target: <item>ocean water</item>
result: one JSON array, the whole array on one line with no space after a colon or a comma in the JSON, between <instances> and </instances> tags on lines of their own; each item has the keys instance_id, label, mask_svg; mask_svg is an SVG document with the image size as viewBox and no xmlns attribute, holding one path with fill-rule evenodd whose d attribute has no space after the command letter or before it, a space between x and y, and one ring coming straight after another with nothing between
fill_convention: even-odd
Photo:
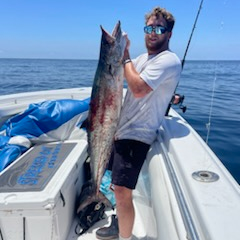
<instances>
[{"instance_id":1,"label":"ocean water","mask_svg":"<svg viewBox=\"0 0 240 240\"><path fill-rule=\"evenodd\" d=\"M178 88L177 93L185 95L184 105L187 105L187 111L183 114L178 108L174 107L192 126L208 144L237 181L240 183L240 80L240 61L186 61ZM92 86L93 79L97 65L97 60L62 60L28 59L0 59L0 95L30 91L68 88Z\"/></svg>"}]
</instances>

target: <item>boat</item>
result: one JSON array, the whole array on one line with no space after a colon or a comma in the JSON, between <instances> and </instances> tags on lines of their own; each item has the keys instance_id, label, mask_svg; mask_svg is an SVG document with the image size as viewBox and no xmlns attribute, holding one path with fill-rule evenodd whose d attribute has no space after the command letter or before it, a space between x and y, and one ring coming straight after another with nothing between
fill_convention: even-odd
<instances>
[{"instance_id":1,"label":"boat","mask_svg":"<svg viewBox=\"0 0 240 240\"><path fill-rule=\"evenodd\" d=\"M197 133L177 111L171 108L158 131L158 136L152 145L149 151L138 181L137 186L133 193L133 197L136 214L136 218L133 231L134 239L149 240L236 240L240 239L239 219L240 213L240 190L238 184L213 152ZM18 240L87 240L96 239L95 232L100 227L109 225L111 216L115 211L111 209L106 209L104 218L95 224L85 233L79 236L75 233L77 223L76 208L77 202L85 177L85 164L88 159L86 134L84 129L78 128L78 131L63 138L58 133L59 139L43 140L42 138L35 142L0 173L0 240L7 240L11 239ZM0 128L10 119L20 114L29 108L29 104L67 99L71 99L81 102L90 98L92 88L88 87L12 94L0 97ZM42 176L42 183L37 183L36 174L36 169L43 174L43 165L47 160L51 167L59 161L57 168ZM87 115L86 108L79 119L83 122ZM33 161L37 166L33 169ZM21 173L25 170L25 175Z\"/></svg>"}]
</instances>

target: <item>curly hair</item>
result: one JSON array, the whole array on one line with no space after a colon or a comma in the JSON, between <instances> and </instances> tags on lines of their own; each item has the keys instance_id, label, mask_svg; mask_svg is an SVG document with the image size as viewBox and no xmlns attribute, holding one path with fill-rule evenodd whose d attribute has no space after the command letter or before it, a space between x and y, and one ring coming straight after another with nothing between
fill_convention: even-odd
<instances>
[{"instance_id":1,"label":"curly hair","mask_svg":"<svg viewBox=\"0 0 240 240\"><path fill-rule=\"evenodd\" d=\"M161 16L166 20L167 24L168 31L171 32L174 26L175 20L175 19L172 14L165 9L166 8L155 7L151 12L145 15L145 24L147 24L148 20L153 16L155 16L158 20L159 16Z\"/></svg>"}]
</instances>

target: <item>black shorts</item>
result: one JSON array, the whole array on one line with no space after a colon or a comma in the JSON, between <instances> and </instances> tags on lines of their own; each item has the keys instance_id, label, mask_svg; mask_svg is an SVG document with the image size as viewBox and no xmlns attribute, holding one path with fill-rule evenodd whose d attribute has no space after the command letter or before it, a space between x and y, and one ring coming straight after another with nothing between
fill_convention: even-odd
<instances>
[{"instance_id":1,"label":"black shorts","mask_svg":"<svg viewBox=\"0 0 240 240\"><path fill-rule=\"evenodd\" d=\"M118 140L114 142L112 154L109 162L108 169L112 171L112 183L115 185L122 186L126 187L130 189L135 189L140 171L142 167L147 154L150 147L151 146L147 144L139 141L133 140L126 139L122 140Z\"/></svg>"}]
</instances>

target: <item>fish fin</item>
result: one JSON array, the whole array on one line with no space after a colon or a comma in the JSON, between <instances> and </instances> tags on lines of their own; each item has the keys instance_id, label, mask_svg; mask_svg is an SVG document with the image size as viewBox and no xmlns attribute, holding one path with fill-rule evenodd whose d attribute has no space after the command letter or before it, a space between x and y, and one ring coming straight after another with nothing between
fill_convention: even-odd
<instances>
[{"instance_id":1,"label":"fish fin","mask_svg":"<svg viewBox=\"0 0 240 240\"><path fill-rule=\"evenodd\" d=\"M101 26L100 25L102 32L102 42L105 42L111 44L115 42L115 38L110 34Z\"/></svg>"},{"instance_id":2,"label":"fish fin","mask_svg":"<svg viewBox=\"0 0 240 240\"><path fill-rule=\"evenodd\" d=\"M116 39L119 37L117 36L122 34L121 31L121 25L120 21L118 21L114 28L113 33L112 31L112 36Z\"/></svg>"}]
</instances>

